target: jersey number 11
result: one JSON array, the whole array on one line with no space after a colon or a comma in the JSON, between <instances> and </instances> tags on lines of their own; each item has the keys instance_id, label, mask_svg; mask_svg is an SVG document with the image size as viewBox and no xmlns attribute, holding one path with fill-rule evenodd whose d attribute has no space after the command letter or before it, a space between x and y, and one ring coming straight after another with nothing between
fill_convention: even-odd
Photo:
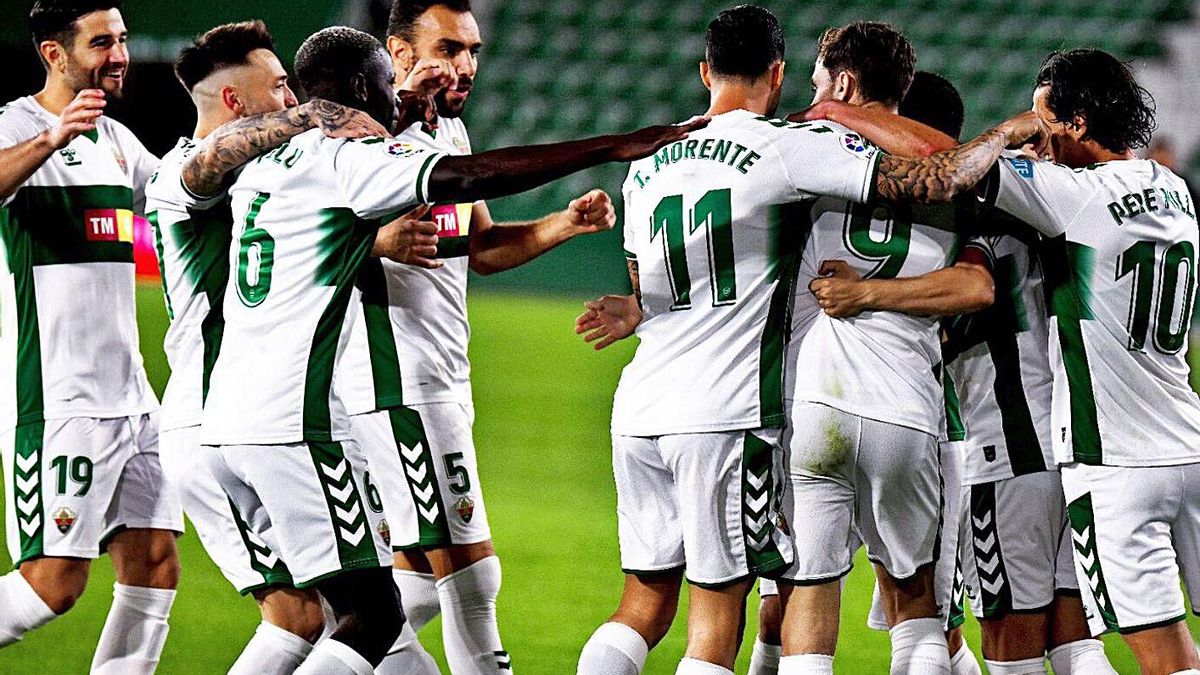
<instances>
[{"instance_id":1,"label":"jersey number 11","mask_svg":"<svg viewBox=\"0 0 1200 675\"><path fill-rule=\"evenodd\" d=\"M690 211L690 223L686 234L694 234L700 227L705 227L713 307L736 304L737 296L732 225L731 189L725 188L708 191ZM686 254L684 205L682 194L663 197L654 210L651 223L651 241L661 237L673 300L670 310L675 311L690 309L692 285Z\"/></svg>"}]
</instances>

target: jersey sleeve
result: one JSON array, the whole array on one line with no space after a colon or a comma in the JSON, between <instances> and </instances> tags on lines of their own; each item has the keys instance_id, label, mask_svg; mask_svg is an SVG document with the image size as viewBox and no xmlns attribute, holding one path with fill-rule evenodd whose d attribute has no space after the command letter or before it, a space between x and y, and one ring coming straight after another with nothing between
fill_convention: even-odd
<instances>
[{"instance_id":1,"label":"jersey sleeve","mask_svg":"<svg viewBox=\"0 0 1200 675\"><path fill-rule=\"evenodd\" d=\"M15 106L0 107L0 149L6 149L23 143L33 138L43 130L36 127L24 112ZM0 206L7 206L16 196L16 192L0 200Z\"/></svg>"},{"instance_id":2,"label":"jersey sleeve","mask_svg":"<svg viewBox=\"0 0 1200 675\"><path fill-rule=\"evenodd\" d=\"M220 203L225 199L227 192L224 188L217 194L205 197L197 196L182 181L182 167L190 155L169 154L159 165L148 182L146 188L147 210L155 210L164 205L169 205L179 210L192 210L201 211L206 210Z\"/></svg>"},{"instance_id":3,"label":"jersey sleeve","mask_svg":"<svg viewBox=\"0 0 1200 675\"><path fill-rule=\"evenodd\" d=\"M1075 170L1055 163L1015 157L1002 157L985 178L982 197L984 202L1018 218L1046 236L1054 237L1066 233L1100 186L1093 171Z\"/></svg>"},{"instance_id":4,"label":"jersey sleeve","mask_svg":"<svg viewBox=\"0 0 1200 675\"><path fill-rule=\"evenodd\" d=\"M827 196L862 203L869 201L874 194L875 176L882 151L870 144L858 134L843 127L818 122L814 123L791 124L776 128L772 134L773 146L778 153L791 188L799 199Z\"/></svg>"},{"instance_id":5,"label":"jersey sleeve","mask_svg":"<svg viewBox=\"0 0 1200 675\"><path fill-rule=\"evenodd\" d=\"M958 256L957 261L985 266L990 271L994 272L996 259L999 257L997 252L1000 236L992 235L977 235L968 238Z\"/></svg>"},{"instance_id":6,"label":"jersey sleeve","mask_svg":"<svg viewBox=\"0 0 1200 675\"><path fill-rule=\"evenodd\" d=\"M427 191L431 169L444 155L400 140L376 138L354 141L344 141L334 152L334 167L339 186L351 210L360 217L371 220L401 211L406 211L419 204L427 203Z\"/></svg>"}]
</instances>

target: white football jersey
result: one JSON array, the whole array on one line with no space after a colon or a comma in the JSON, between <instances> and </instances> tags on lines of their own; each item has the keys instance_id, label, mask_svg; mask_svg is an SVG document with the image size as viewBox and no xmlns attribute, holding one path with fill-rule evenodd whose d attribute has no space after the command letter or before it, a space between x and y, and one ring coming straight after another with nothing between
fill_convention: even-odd
<instances>
[{"instance_id":1,"label":"white football jersey","mask_svg":"<svg viewBox=\"0 0 1200 675\"><path fill-rule=\"evenodd\" d=\"M204 396L220 342L223 321L221 303L229 275L229 251L232 234L232 217L226 192L205 199L192 194L182 183L181 168L197 147L191 139L181 138L163 160L147 187L147 216L153 228L170 324L164 340L164 350L171 370L160 413L160 430L170 430L200 424Z\"/></svg>"},{"instance_id":2,"label":"white football jersey","mask_svg":"<svg viewBox=\"0 0 1200 675\"><path fill-rule=\"evenodd\" d=\"M984 219L1002 218L1013 223L1002 227L1013 234L996 234L1002 230L989 222L982 225L986 233L969 238L963 251L973 253L971 260L985 260L994 278L995 302L982 311L951 318L943 322L947 339L943 347L947 376L955 383L965 435L963 480L968 485L997 481L1055 468L1050 417L1053 379L1049 364L1046 307L1041 267L1038 256L1038 235L1002 213L991 211Z\"/></svg>"},{"instance_id":3,"label":"white football jersey","mask_svg":"<svg viewBox=\"0 0 1200 675\"><path fill-rule=\"evenodd\" d=\"M0 426L72 417L112 418L153 412L158 403L145 375L137 331L133 245L133 213L143 213L145 184L158 162L125 126L107 117L100 117L95 131L75 138L68 146L54 153L0 208L0 240L4 254L0 264L0 389ZM57 123L57 118L29 96L17 100L0 109L0 148L25 142Z\"/></svg>"},{"instance_id":4,"label":"white football jersey","mask_svg":"<svg viewBox=\"0 0 1200 675\"><path fill-rule=\"evenodd\" d=\"M1054 375L1052 433L1057 461L1114 466L1158 466L1200 462L1200 400L1189 385L1188 334L1195 298L1197 229L1195 204L1182 179L1152 160L1119 160L1077 169L1028 159L1001 159L986 184L985 200L1026 222L1047 237L1042 249L1050 319L1049 348Z\"/></svg>"},{"instance_id":5,"label":"white football jersey","mask_svg":"<svg viewBox=\"0 0 1200 675\"><path fill-rule=\"evenodd\" d=\"M944 267L954 259L957 242L956 226L968 205L933 205L851 204L843 199L825 198L817 201L808 213L812 231L803 250L793 306L792 338L787 357L789 399L820 403L854 415L923 431L940 437L945 411L944 391L939 376L941 357L937 318L870 310L852 318L832 318L823 313L808 285L819 276L823 260L843 260L864 278L886 279L919 276Z\"/></svg>"},{"instance_id":6,"label":"white football jersey","mask_svg":"<svg viewBox=\"0 0 1200 675\"><path fill-rule=\"evenodd\" d=\"M337 386L350 414L359 414L405 404L446 403L472 404L470 369L467 352L470 335L466 303L468 272L468 237L474 204L434 204L427 216L439 225L438 257L445 261L441 269L429 270L374 257L364 262L357 284L363 309L351 326L351 341L337 377ZM415 123L396 138L428 150L449 155L469 155L472 149L462 119L441 117L433 134Z\"/></svg>"},{"instance_id":7,"label":"white football jersey","mask_svg":"<svg viewBox=\"0 0 1200 675\"><path fill-rule=\"evenodd\" d=\"M266 444L344 440L350 436L346 409L333 388L334 371L350 333L343 330L348 312L359 312L357 303L351 303L353 286L362 262L372 245L381 218L424 202L431 167L442 156L402 141L377 138L350 141L324 138L320 130L311 130L246 165L230 189L236 234L230 247L230 277L223 302L225 325L203 412L202 443L217 445Z\"/></svg>"},{"instance_id":8,"label":"white football jersey","mask_svg":"<svg viewBox=\"0 0 1200 675\"><path fill-rule=\"evenodd\" d=\"M615 397L611 431L617 435L638 436L735 430L783 425L782 391L788 308L803 226L789 212L803 210L803 202L825 195L862 202L871 194L879 153L850 130L832 123L790 123L739 110L715 116L710 125L632 165L623 189L625 205L624 243L627 253L638 265L644 317L636 332L641 341L632 360L623 371Z\"/></svg>"}]
</instances>

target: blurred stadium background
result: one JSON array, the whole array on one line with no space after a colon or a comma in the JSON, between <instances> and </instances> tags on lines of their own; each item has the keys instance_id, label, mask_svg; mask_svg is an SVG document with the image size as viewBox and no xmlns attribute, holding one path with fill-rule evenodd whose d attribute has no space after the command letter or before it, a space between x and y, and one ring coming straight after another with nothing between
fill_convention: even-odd
<instances>
[{"instance_id":1,"label":"blurred stadium background","mask_svg":"<svg viewBox=\"0 0 1200 675\"><path fill-rule=\"evenodd\" d=\"M525 268L473 281L471 301L479 456L496 538L506 571L500 605L502 631L519 673L569 674L583 641L616 605L620 584L607 430L612 391L632 344L596 356L578 343L570 328L580 301L595 294L627 290L618 231L569 243ZM966 136L1029 106L1031 82L1043 57L1053 49L1096 45L1129 60L1158 103L1159 141L1170 144L1180 174L1200 180L1200 5L1189 0L843 0L839 3L760 0L786 22L790 69L781 113L802 109L810 99L808 80L817 37L824 28L860 19L887 20L906 31L917 50L919 68L944 74L959 87L967 104ZM705 110L706 96L697 76L706 23L731 1L597 3L586 0L473 0L486 44L466 120L476 149L551 141L683 119ZM109 109L159 155L192 130L195 113L169 67L180 47L195 34L228 21L262 17L272 29L285 64L308 33L327 25L351 24L382 36L387 0L188 0L126 0L124 11L134 63L123 101ZM238 599L190 536L183 539L184 579L160 673L224 672L257 622L252 602ZM70 615L0 653L0 673L85 673L108 603L112 568L101 560L85 599ZM859 565L849 581L838 672L886 672L888 638L862 628L871 587L866 565ZM39 90L43 75L24 26L30 0L6 0L0 8L0 61L9 64L0 83L0 102ZM497 220L538 217L597 185L618 196L625 169L615 165L590 171L529 194L492 203ZM139 292L143 347L152 381L160 391L167 374L160 344L166 321L150 258L138 267L148 275ZM682 619L647 664L647 673L671 673L684 645ZM1110 653L1122 673L1137 672L1127 649L1110 640ZM423 633L429 650L440 655L436 622ZM977 652L977 632L972 621L968 630ZM756 629L752 602L748 641Z\"/></svg>"}]
</instances>

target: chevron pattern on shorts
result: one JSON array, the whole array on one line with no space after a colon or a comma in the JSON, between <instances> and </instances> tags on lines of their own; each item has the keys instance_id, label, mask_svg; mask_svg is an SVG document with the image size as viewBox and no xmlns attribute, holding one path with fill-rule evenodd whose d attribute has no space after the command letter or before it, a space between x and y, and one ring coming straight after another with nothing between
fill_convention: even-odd
<instances>
[{"instance_id":1,"label":"chevron pattern on shorts","mask_svg":"<svg viewBox=\"0 0 1200 675\"><path fill-rule=\"evenodd\" d=\"M984 594L999 595L1006 583L1002 567L1002 559L999 550L992 512L985 512L982 518L972 516L973 532L973 540L976 556L976 566L981 588Z\"/></svg>"},{"instance_id":2,"label":"chevron pattern on shorts","mask_svg":"<svg viewBox=\"0 0 1200 675\"><path fill-rule=\"evenodd\" d=\"M421 518L428 523L432 524L436 523L441 513L435 482L434 470L430 464L429 457L420 442L410 446L405 443L400 443L400 453L405 473L413 495L416 508Z\"/></svg>"},{"instance_id":3,"label":"chevron pattern on shorts","mask_svg":"<svg viewBox=\"0 0 1200 675\"><path fill-rule=\"evenodd\" d=\"M338 536L352 547L357 546L367 534L367 524L352 476L348 460L340 459L335 465L320 463L323 483L325 482L330 501L331 510Z\"/></svg>"},{"instance_id":4,"label":"chevron pattern on shorts","mask_svg":"<svg viewBox=\"0 0 1200 675\"><path fill-rule=\"evenodd\" d=\"M1075 551L1075 559L1085 576L1102 619L1109 628L1115 630L1119 628L1113 605L1108 594L1097 546L1095 527L1095 518L1091 493L1086 493L1068 504L1068 512L1072 541Z\"/></svg>"},{"instance_id":5,"label":"chevron pattern on shorts","mask_svg":"<svg viewBox=\"0 0 1200 675\"><path fill-rule=\"evenodd\" d=\"M770 503L770 479L769 470L763 469L759 474L752 471L746 472L746 487L744 495L745 508L744 515L744 521L747 544L756 551L762 551L771 541L771 519L768 507Z\"/></svg>"},{"instance_id":6,"label":"chevron pattern on shorts","mask_svg":"<svg viewBox=\"0 0 1200 675\"><path fill-rule=\"evenodd\" d=\"M508 652L502 650L493 652L494 658L495 656L497 668L500 670L512 671L511 658Z\"/></svg>"},{"instance_id":7,"label":"chevron pattern on shorts","mask_svg":"<svg viewBox=\"0 0 1200 675\"><path fill-rule=\"evenodd\" d=\"M14 465L14 497L18 528L23 538L30 539L37 536L43 525L42 515L41 480L41 448L35 448L27 454L16 454Z\"/></svg>"}]
</instances>

